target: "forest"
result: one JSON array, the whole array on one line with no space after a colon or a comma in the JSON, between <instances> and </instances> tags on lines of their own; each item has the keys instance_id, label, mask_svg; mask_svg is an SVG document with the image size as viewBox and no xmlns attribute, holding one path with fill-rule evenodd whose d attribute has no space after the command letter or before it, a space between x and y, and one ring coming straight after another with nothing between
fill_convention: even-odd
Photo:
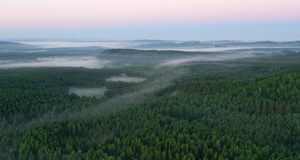
<instances>
[{"instance_id":1,"label":"forest","mask_svg":"<svg viewBox=\"0 0 300 160\"><path fill-rule=\"evenodd\" d=\"M240 160L265 159L300 159L300 52L285 51L265 56L260 56L222 61L192 61L181 65L158 68L151 66L159 62L160 51L144 51L140 54L135 50L108 50L97 56L102 57L120 54L141 56L145 62L149 58L147 65L93 69L64 67L52 68L16 68L0 70L0 159L6 160L33 160L37 159L62 160L75 160L119 159L164 160L168 159L181 160L226 160L236 159ZM104 87L108 89L100 99L93 96L79 96L73 93L68 93L69 87ZM117 76L122 73L129 76L142 77L148 79L141 83L105 81L110 77ZM164 51L161 56L180 55L184 54L180 52ZM116 65L120 62L115 58ZM196 55L204 53L193 53Z\"/></svg>"}]
</instances>

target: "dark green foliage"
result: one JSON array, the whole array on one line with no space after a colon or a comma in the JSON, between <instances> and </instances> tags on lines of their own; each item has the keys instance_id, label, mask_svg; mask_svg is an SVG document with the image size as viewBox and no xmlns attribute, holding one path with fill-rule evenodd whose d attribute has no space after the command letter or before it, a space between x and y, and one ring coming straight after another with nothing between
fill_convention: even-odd
<instances>
[{"instance_id":1,"label":"dark green foliage","mask_svg":"<svg viewBox=\"0 0 300 160\"><path fill-rule=\"evenodd\" d=\"M105 71L82 69L61 68L59 69L53 68L51 69L20 69L0 70L0 116L7 119L11 117L15 117L14 119L22 121L24 119L31 119L48 112L58 113L70 109L79 109L85 106L85 107L92 106L100 101L90 97L85 97L81 98L74 94L68 94L68 89L70 86L85 87L100 87L105 86L107 82L105 79L115 74L113 70L109 72ZM127 90L123 89L124 85L122 85L105 94L114 93L111 97L120 94L124 94ZM111 82L106 85L111 86ZM12 123L13 119L9 122ZM133 84L129 85L133 87Z\"/></svg>"},{"instance_id":2,"label":"dark green foliage","mask_svg":"<svg viewBox=\"0 0 300 160\"><path fill-rule=\"evenodd\" d=\"M134 93L140 89L145 89L156 86L147 86L147 82L153 80L157 77L168 73L171 69L152 70L148 68L104 69L91 69L52 68L0 70L0 159L63 159L67 160L80 159L183 159L215 159L296 159L300 157L299 149L300 145L300 85L299 62L287 59L291 57L284 57L286 62L280 61L274 56L272 62L263 61L255 63L248 59L243 62L207 62L180 67L189 71L189 76L178 78L168 85L141 103L132 103L124 109L103 115L91 117L89 112L96 112L103 102L118 100L113 97ZM81 97L67 92L69 86L88 87L98 87L105 86L109 89L101 100L94 97ZM140 84L119 82L106 82L105 79L121 73L129 75L148 77L148 80ZM63 113L76 113L83 116L69 120L69 114ZM47 116L54 117L58 114L65 117L58 119L47 119ZM296 53L291 53L292 58L299 57ZM108 106L113 111L115 106ZM275 64L277 60L281 63Z\"/></svg>"},{"instance_id":3,"label":"dark green foliage","mask_svg":"<svg viewBox=\"0 0 300 160\"><path fill-rule=\"evenodd\" d=\"M131 83L125 82L108 82L110 81L106 82L106 85L108 90L105 92L104 97L109 98L110 98L114 97L118 95L122 95L126 93L131 92L135 90L134 86L136 86L136 83L132 82Z\"/></svg>"},{"instance_id":4,"label":"dark green foliage","mask_svg":"<svg viewBox=\"0 0 300 160\"><path fill-rule=\"evenodd\" d=\"M260 80L251 80L234 82L226 81L204 81L201 79L195 79L179 83L177 90L183 95L181 96L191 99L198 100L193 104L189 105L204 105L212 107L219 107L253 114L254 113L274 113L281 114L296 113L300 113L300 75L296 74L290 74L285 76L273 78L269 78Z\"/></svg>"}]
</instances>

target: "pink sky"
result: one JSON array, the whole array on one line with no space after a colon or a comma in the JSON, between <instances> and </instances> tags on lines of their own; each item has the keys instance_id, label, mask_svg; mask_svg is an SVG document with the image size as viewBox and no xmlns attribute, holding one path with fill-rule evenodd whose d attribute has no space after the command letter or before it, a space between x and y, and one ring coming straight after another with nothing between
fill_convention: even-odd
<instances>
[{"instance_id":1,"label":"pink sky","mask_svg":"<svg viewBox=\"0 0 300 160\"><path fill-rule=\"evenodd\" d=\"M300 22L300 0L0 0L0 29L39 29L60 28L116 26L157 25L179 24L226 23L252 23L269 21L282 22Z\"/></svg>"}]
</instances>

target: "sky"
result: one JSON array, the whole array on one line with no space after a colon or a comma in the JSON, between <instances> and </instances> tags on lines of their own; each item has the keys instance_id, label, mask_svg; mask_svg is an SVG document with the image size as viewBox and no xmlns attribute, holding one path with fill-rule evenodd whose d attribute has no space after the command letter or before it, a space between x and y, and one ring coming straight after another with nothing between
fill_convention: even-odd
<instances>
[{"instance_id":1,"label":"sky","mask_svg":"<svg viewBox=\"0 0 300 160\"><path fill-rule=\"evenodd\" d=\"M273 40L277 41L294 40L300 40L300 0L0 0L0 39L13 38L69 38L87 40L118 40L151 39L188 40L216 40L227 39L250 40Z\"/></svg>"}]
</instances>

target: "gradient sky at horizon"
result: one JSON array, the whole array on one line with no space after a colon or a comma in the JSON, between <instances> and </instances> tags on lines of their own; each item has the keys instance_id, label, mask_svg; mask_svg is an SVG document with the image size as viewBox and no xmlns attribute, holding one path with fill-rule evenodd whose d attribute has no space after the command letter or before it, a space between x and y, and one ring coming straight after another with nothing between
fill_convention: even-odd
<instances>
[{"instance_id":1,"label":"gradient sky at horizon","mask_svg":"<svg viewBox=\"0 0 300 160\"><path fill-rule=\"evenodd\" d=\"M72 38L90 40L107 40L154 39L195 40L229 39L254 40L298 40L300 36L300 0L59 0L0 0L0 39L9 38Z\"/></svg>"}]
</instances>

